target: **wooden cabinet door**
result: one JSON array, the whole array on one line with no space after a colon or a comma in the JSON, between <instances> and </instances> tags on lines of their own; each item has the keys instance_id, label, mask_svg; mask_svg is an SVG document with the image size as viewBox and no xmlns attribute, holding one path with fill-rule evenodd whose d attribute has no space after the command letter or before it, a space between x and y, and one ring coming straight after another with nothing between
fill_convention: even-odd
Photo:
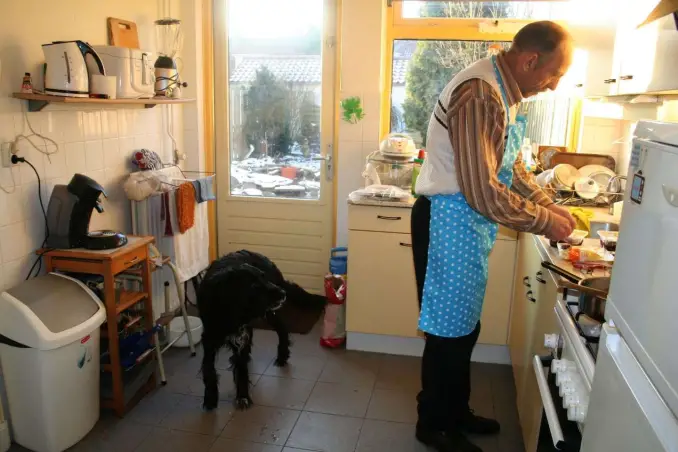
<instances>
[{"instance_id":1,"label":"wooden cabinet door","mask_svg":"<svg viewBox=\"0 0 678 452\"><path fill-rule=\"evenodd\" d=\"M516 251L516 241L510 240L497 240L489 258L488 280L481 319L481 331L478 342L482 344L507 345L509 316L510 312L514 280L514 271Z\"/></svg>"},{"instance_id":2,"label":"wooden cabinet door","mask_svg":"<svg viewBox=\"0 0 678 452\"><path fill-rule=\"evenodd\" d=\"M349 247L351 254L348 265L347 322L347 331L354 332L411 337L418 337L417 329L419 313L410 235L406 234L349 230Z\"/></svg>"}]
</instances>

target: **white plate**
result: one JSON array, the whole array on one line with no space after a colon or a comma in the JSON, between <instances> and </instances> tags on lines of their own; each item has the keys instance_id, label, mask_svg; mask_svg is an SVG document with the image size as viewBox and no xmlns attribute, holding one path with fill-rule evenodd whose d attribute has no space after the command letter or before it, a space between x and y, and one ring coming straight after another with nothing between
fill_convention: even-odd
<instances>
[{"instance_id":1,"label":"white plate","mask_svg":"<svg viewBox=\"0 0 678 452\"><path fill-rule=\"evenodd\" d=\"M592 164L594 165L587 165L580 168L579 171L581 177L592 177L593 174L600 173L606 174L613 178L616 175L614 171L602 165L598 165Z\"/></svg>"},{"instance_id":2,"label":"white plate","mask_svg":"<svg viewBox=\"0 0 678 452\"><path fill-rule=\"evenodd\" d=\"M577 180L581 177L578 170L573 166L569 164L557 164L553 169L553 181L557 189L562 190L566 190L571 189Z\"/></svg>"}]
</instances>

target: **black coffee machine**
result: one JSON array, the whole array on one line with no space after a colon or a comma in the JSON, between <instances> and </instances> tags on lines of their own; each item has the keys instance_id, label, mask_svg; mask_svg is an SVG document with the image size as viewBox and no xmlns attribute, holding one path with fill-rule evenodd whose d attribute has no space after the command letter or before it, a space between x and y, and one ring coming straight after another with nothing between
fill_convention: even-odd
<instances>
[{"instance_id":1,"label":"black coffee machine","mask_svg":"<svg viewBox=\"0 0 678 452\"><path fill-rule=\"evenodd\" d=\"M104 210L99 200L100 195L107 196L102 186L92 179L82 174L75 174L68 185L55 185L49 201L47 213L49 233L46 243L46 247L55 249L84 248L94 250L101 250L117 248L125 245L128 241L126 236L119 232L105 230L92 232L88 230L92 212L95 208L101 214Z\"/></svg>"}]
</instances>

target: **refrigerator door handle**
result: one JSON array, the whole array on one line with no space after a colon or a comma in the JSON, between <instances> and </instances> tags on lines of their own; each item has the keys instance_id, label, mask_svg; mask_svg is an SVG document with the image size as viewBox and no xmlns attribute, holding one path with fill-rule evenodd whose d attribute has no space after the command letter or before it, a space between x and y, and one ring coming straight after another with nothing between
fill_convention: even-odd
<instances>
[{"instance_id":1,"label":"refrigerator door handle","mask_svg":"<svg viewBox=\"0 0 678 452\"><path fill-rule=\"evenodd\" d=\"M538 354L533 357L533 366L538 386L550 432L554 447L559 450L560 450L565 441L561 426L559 421L554 402L549 389L548 383L544 374L544 368L541 359Z\"/></svg>"},{"instance_id":2,"label":"refrigerator door handle","mask_svg":"<svg viewBox=\"0 0 678 452\"><path fill-rule=\"evenodd\" d=\"M678 188L673 187L663 184L662 189L664 196L668 203L674 207L678 207Z\"/></svg>"}]
</instances>

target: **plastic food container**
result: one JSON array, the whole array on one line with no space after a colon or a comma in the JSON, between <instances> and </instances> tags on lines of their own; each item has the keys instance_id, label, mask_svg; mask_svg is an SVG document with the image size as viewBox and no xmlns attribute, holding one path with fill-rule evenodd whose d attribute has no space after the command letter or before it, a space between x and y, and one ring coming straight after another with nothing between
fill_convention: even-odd
<instances>
[{"instance_id":1,"label":"plastic food container","mask_svg":"<svg viewBox=\"0 0 678 452\"><path fill-rule=\"evenodd\" d=\"M579 230L575 229L565 241L570 244L576 246L578 246L582 244L584 239L588 236L588 232L583 230Z\"/></svg>"},{"instance_id":2,"label":"plastic food container","mask_svg":"<svg viewBox=\"0 0 678 452\"><path fill-rule=\"evenodd\" d=\"M566 260L569 259L569 252L572 245L568 243L562 242L558 242L557 245L559 257Z\"/></svg>"},{"instance_id":3,"label":"plastic food container","mask_svg":"<svg viewBox=\"0 0 678 452\"><path fill-rule=\"evenodd\" d=\"M598 231L598 236L599 234L601 244L605 250L611 252L615 252L617 244L619 233L618 231Z\"/></svg>"}]
</instances>

